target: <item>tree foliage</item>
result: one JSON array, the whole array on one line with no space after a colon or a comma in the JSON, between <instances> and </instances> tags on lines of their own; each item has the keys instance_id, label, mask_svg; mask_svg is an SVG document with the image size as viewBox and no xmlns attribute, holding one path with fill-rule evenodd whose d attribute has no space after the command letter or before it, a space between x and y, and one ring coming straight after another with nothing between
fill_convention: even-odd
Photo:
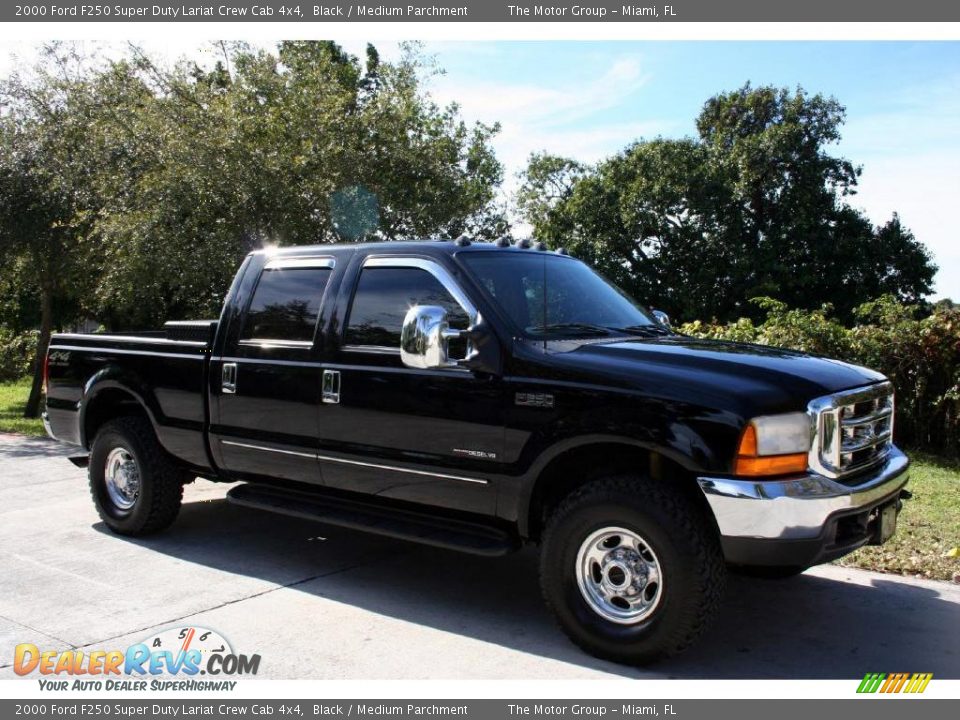
<instances>
[{"instance_id":1,"label":"tree foliage","mask_svg":"<svg viewBox=\"0 0 960 720\"><path fill-rule=\"evenodd\" d=\"M521 210L537 237L554 246L563 245L597 266L640 299L680 317L730 319L759 312L748 300L756 296L775 296L792 307L812 308L829 299L842 317L850 319L856 306L885 292L912 304L930 292L935 268L928 252L896 217L877 229L847 199L855 193L859 169L848 160L831 156L826 149L838 140L845 110L832 98L768 87L753 88L749 84L733 92L720 94L708 100L696 122L699 137L676 140L660 138L633 143L621 152L589 169L559 157L540 154L531 158L519 196Z\"/></svg>"},{"instance_id":2,"label":"tree foliage","mask_svg":"<svg viewBox=\"0 0 960 720\"><path fill-rule=\"evenodd\" d=\"M26 410L29 417L38 415L41 396L40 369L55 322L77 314L79 300L88 284L89 275L83 271L84 236L89 228L89 213L84 210L87 183L92 170L84 165L85 123L89 109L84 82L73 73L81 64L78 58L54 45L45 52L46 61L29 80L15 74L0 90L0 260L5 282L19 297L36 297L36 313L25 312L23 307L5 309L5 316L13 314L15 327L32 314L39 325L34 363L34 379Z\"/></svg>"},{"instance_id":3,"label":"tree foliage","mask_svg":"<svg viewBox=\"0 0 960 720\"><path fill-rule=\"evenodd\" d=\"M221 43L224 60L206 69L186 60L167 70L134 47L124 60L82 64L69 56L69 46L53 47L40 73L27 80L16 77L1 88L10 133L39 133L52 142L36 155L43 172L33 173L40 198L58 198L49 192L66 177L74 183L68 204L58 208L62 222L39 217L29 223L50 238L49 227L71 228L70 247L95 290L83 296L84 311L115 329L150 326L168 318L215 315L242 254L265 244L296 244L456 235L468 228L502 232L504 217L494 200L503 172L489 145L498 127L464 123L455 105L439 107L422 91L422 79L432 70L413 45L395 63L384 63L371 45L362 61L331 42L283 42L272 52ZM55 113L39 113L35 97L51 93L62 99ZM53 75L47 68L71 68L70 74Z\"/></svg>"},{"instance_id":4,"label":"tree foliage","mask_svg":"<svg viewBox=\"0 0 960 720\"><path fill-rule=\"evenodd\" d=\"M423 77L433 71L415 46L407 46L399 62L384 63L371 45L362 61L331 42L283 42L274 53L220 43L224 60L207 69L185 60L167 70L133 47L123 60L106 61L80 56L72 45L50 44L37 67L0 82L0 257L5 283L38 301L39 344L29 414L37 414L40 396L39 367L53 328L80 317L94 317L112 329L154 326L165 319L215 315L243 253L266 244L295 244L458 235L466 230L491 236L505 231L507 217L494 198L503 173L489 143L499 127L464 123L456 105L438 107L422 89ZM32 314L6 304L0 310L14 331Z\"/></svg>"}]
</instances>

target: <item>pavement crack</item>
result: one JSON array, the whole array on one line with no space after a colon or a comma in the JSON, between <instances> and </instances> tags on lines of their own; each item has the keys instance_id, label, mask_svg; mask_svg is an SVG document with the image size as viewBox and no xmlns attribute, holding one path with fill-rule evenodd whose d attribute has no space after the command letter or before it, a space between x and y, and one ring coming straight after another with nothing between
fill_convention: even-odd
<instances>
[{"instance_id":1,"label":"pavement crack","mask_svg":"<svg viewBox=\"0 0 960 720\"><path fill-rule=\"evenodd\" d=\"M58 642L66 645L71 649L75 649L77 646L57 636L39 629L17 620L11 618L4 615L0 615L0 619L4 620L13 624L54 640ZM0 669L4 669L12 667L14 663L0 664Z\"/></svg>"},{"instance_id":2,"label":"pavement crack","mask_svg":"<svg viewBox=\"0 0 960 720\"><path fill-rule=\"evenodd\" d=\"M44 569L50 571L67 575L77 580L95 585L103 588L107 590L113 590L113 586L94 579L65 569L56 565L16 553L9 551L2 550L0 553L24 563L30 564Z\"/></svg>"}]
</instances>

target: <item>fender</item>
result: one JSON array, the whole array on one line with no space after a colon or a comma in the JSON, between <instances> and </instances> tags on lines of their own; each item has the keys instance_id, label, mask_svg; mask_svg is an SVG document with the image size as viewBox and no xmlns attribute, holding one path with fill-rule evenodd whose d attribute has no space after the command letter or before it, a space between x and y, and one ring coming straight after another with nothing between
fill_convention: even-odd
<instances>
[{"instance_id":1,"label":"fender","mask_svg":"<svg viewBox=\"0 0 960 720\"><path fill-rule=\"evenodd\" d=\"M110 365L95 373L85 384L79 406L79 429L81 445L89 451L92 438L86 438L87 414L90 407L104 391L115 389L120 390L132 396L144 410L158 438L163 446L162 433L158 432L162 421L163 415L158 402L153 392L141 378L128 369L114 365Z\"/></svg>"},{"instance_id":2,"label":"fender","mask_svg":"<svg viewBox=\"0 0 960 720\"><path fill-rule=\"evenodd\" d=\"M529 515L538 481L547 467L555 460L565 453L598 445L616 445L662 456L692 473L702 471L709 462L702 464L695 462L694 457L706 455L713 461L714 454L705 440L687 427L682 440L674 435L672 443L666 443L662 437L654 441L639 440L635 437L601 433L582 434L557 441L540 451L525 473L513 481L500 482L501 491L498 502L498 516L516 522L521 535L526 536L529 531Z\"/></svg>"}]
</instances>

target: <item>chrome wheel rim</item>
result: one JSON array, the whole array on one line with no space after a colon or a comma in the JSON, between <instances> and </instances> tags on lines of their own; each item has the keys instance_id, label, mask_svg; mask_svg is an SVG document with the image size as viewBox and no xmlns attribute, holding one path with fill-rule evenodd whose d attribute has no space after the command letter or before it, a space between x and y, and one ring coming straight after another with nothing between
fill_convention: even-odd
<instances>
[{"instance_id":1,"label":"chrome wheel rim","mask_svg":"<svg viewBox=\"0 0 960 720\"><path fill-rule=\"evenodd\" d=\"M608 621L624 625L639 623L652 615L660 603L663 591L663 577L659 561L650 544L639 533L619 527L607 527L591 533L582 543L577 556L575 571L580 592L592 610Z\"/></svg>"},{"instance_id":2,"label":"chrome wheel rim","mask_svg":"<svg viewBox=\"0 0 960 720\"><path fill-rule=\"evenodd\" d=\"M135 459L131 453L125 449L119 447L114 449L108 454L105 464L105 482L108 495L112 503L120 510L130 510L135 504L140 494L140 475L138 466Z\"/></svg>"}]
</instances>

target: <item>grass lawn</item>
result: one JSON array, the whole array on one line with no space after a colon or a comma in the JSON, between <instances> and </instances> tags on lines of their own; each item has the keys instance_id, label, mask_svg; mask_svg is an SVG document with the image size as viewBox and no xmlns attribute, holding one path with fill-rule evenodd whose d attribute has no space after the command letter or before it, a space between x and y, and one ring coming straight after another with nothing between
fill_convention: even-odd
<instances>
[{"instance_id":1,"label":"grass lawn","mask_svg":"<svg viewBox=\"0 0 960 720\"><path fill-rule=\"evenodd\" d=\"M45 436L44 428L40 419L29 419L23 418L23 411L31 388L31 378L26 378L14 382L0 383L0 432L15 433L38 436Z\"/></svg>"},{"instance_id":2,"label":"grass lawn","mask_svg":"<svg viewBox=\"0 0 960 720\"><path fill-rule=\"evenodd\" d=\"M846 557L838 560L837 564L885 572L960 582L960 481L960 465L948 463L919 453L910 453L913 460L908 487L914 498L904 502L904 508L899 517L897 531L894 537L883 546L865 547Z\"/></svg>"},{"instance_id":3,"label":"grass lawn","mask_svg":"<svg viewBox=\"0 0 960 720\"><path fill-rule=\"evenodd\" d=\"M894 538L883 546L864 548L840 560L837 564L891 573L913 575L942 580L960 580L960 550L951 558L949 552L960 546L960 465L947 463L922 454L912 454L913 460L909 487L914 497L905 503ZM22 413L30 388L30 379L24 379L16 382L0 384L0 432L45 436L40 419L23 419Z\"/></svg>"}]
</instances>

